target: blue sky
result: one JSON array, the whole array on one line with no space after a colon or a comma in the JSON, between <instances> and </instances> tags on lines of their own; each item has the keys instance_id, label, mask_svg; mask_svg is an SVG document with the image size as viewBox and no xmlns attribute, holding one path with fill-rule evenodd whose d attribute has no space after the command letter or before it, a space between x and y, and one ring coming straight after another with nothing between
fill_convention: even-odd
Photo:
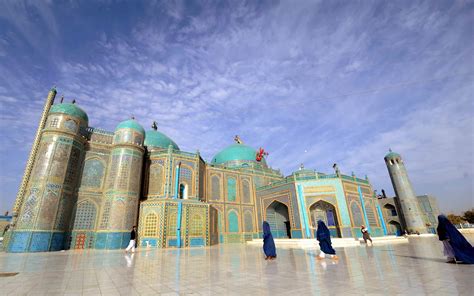
<instances>
[{"instance_id":1,"label":"blue sky","mask_svg":"<svg viewBox=\"0 0 474 296\"><path fill-rule=\"evenodd\" d=\"M269 150L268 163L288 175L303 163L305 167L329 173L335 161L345 174L368 175L375 189L385 188L391 196L393 191L383 159L389 147L403 155L417 194L435 194L443 211L461 211L473 206L474 84L473 1L195 1L1 1L0 10L0 211L11 209L21 178L47 92L54 84L67 101L74 99L88 113L91 126L113 130L117 124L133 115L146 129L156 119L160 130L175 140L183 151L199 150L207 161L231 142L236 133L250 146Z\"/></svg>"}]
</instances>

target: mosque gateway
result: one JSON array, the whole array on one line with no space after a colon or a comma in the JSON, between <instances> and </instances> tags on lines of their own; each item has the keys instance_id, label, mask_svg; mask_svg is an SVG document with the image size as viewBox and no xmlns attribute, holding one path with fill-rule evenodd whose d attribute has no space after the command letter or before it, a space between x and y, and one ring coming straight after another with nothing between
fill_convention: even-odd
<instances>
[{"instance_id":1,"label":"mosque gateway","mask_svg":"<svg viewBox=\"0 0 474 296\"><path fill-rule=\"evenodd\" d=\"M334 174L320 173L303 167L286 177L266 164L266 151L253 149L236 136L235 143L217 153L210 162L205 161L198 152L182 152L177 143L158 130L155 122L147 132L134 118L119 123L113 132L89 127L87 113L74 103L54 103L56 90L52 89L48 95L14 208L13 224L5 239L5 247L8 252L33 252L69 249L118 249L127 247L132 226L138 225L138 246L159 248L208 246L216 244L241 243L262 237L262 222L268 220L275 238L314 239L317 221L322 219L328 226L332 236L342 238L361 237L360 226L365 225L373 236L401 234L405 231L432 232L431 221L437 214L436 201L432 198L415 196L400 155L391 153L385 159L397 195L394 199L377 197L368 178L341 174L336 165Z\"/></svg>"}]
</instances>

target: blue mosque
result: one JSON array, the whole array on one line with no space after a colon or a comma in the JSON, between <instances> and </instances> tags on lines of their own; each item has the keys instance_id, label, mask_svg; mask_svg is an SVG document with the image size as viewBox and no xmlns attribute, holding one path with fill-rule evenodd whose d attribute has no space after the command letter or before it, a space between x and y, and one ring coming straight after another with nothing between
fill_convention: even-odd
<instances>
[{"instance_id":1,"label":"blue mosque","mask_svg":"<svg viewBox=\"0 0 474 296\"><path fill-rule=\"evenodd\" d=\"M133 118L119 123L113 132L89 126L87 113L75 103L54 102L57 91L53 88L48 94L40 121L13 209L13 219L4 241L4 247L7 252L40 252L70 249L122 249L128 244L132 226L138 226L138 245L142 247L165 248L195 247L244 242L262 237L262 221L268 221L275 238L298 239L314 239L318 219L325 221L333 237L346 238L360 238L360 226L365 224L373 236L400 235L406 231L424 233L433 232L437 211L436 200L429 196L416 196L408 177L403 159L398 153L390 152L384 158L396 195L393 199L377 196L368 178L342 174L336 165L330 175L301 167L287 177L267 164L266 153L263 149L257 150L247 145L237 136L229 146L220 151L209 161L204 160L198 152L181 151L176 142L157 129L155 122L147 131Z\"/></svg>"}]
</instances>

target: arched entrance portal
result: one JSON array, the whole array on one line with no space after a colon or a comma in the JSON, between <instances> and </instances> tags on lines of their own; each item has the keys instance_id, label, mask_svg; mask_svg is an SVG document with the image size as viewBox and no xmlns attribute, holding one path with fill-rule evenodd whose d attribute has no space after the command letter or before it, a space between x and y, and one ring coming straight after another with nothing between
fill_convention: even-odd
<instances>
[{"instance_id":1,"label":"arched entrance portal","mask_svg":"<svg viewBox=\"0 0 474 296\"><path fill-rule=\"evenodd\" d=\"M402 229L400 223L398 223L398 222L393 220L388 223L389 225L389 234L400 236L402 235Z\"/></svg>"},{"instance_id":2,"label":"arched entrance portal","mask_svg":"<svg viewBox=\"0 0 474 296\"><path fill-rule=\"evenodd\" d=\"M316 237L317 224L318 220L322 220L328 227L331 233L331 237L341 237L340 235L339 222L338 224L337 213L335 207L331 204L327 202L321 200L311 205L310 210L311 221L314 228L314 236Z\"/></svg>"},{"instance_id":3,"label":"arched entrance portal","mask_svg":"<svg viewBox=\"0 0 474 296\"><path fill-rule=\"evenodd\" d=\"M288 207L284 204L277 201L273 201L267 208L265 217L270 226L272 234L274 238L288 238L286 225L285 222L289 221Z\"/></svg>"}]
</instances>

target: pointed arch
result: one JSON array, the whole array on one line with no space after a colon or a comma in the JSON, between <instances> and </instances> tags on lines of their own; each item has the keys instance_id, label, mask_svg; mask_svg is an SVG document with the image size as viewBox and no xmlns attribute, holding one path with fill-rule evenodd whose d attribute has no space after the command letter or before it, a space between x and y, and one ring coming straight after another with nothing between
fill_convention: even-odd
<instances>
[{"instance_id":1,"label":"pointed arch","mask_svg":"<svg viewBox=\"0 0 474 296\"><path fill-rule=\"evenodd\" d=\"M84 200L77 204L76 212L73 230L91 230L95 229L97 214L97 208L96 204L89 200Z\"/></svg>"}]
</instances>

